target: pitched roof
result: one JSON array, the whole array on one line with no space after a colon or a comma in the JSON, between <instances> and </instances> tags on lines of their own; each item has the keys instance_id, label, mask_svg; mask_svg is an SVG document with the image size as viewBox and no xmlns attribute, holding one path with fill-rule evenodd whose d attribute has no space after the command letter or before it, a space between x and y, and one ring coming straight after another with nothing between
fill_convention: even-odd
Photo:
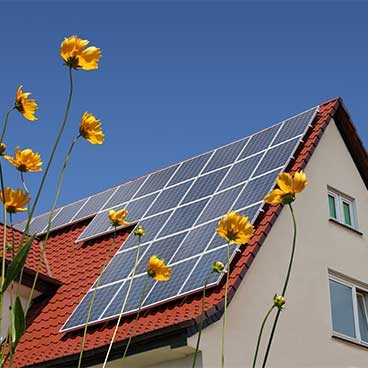
<instances>
[{"instance_id":1,"label":"pitched roof","mask_svg":"<svg viewBox=\"0 0 368 368\"><path fill-rule=\"evenodd\" d=\"M88 225L89 220L83 220L68 227L54 231L51 235L47 247L47 255L53 277L61 281L62 285L28 328L17 348L13 365L20 367L28 366L37 367L61 367L76 366L82 341L83 329L60 333L60 329L97 277L109 257L116 252L129 233L130 228L119 231L114 242L110 234L82 243L73 242ZM137 323L131 351L139 352L157 346L185 344L185 338L197 332L197 325L201 312L201 293L195 293L143 311ZM289 165L288 170L294 172L305 167L329 122L332 116L336 120L338 128L363 179L368 188L368 159L367 154L343 105L341 99L337 98L321 104L312 126L308 131ZM229 295L230 301L234 294L281 210L281 206L269 206L265 205L263 214L257 218L255 225L255 233L249 244L241 250L233 260L230 275ZM96 364L104 359L117 320L112 320L89 327L84 352L84 364ZM211 324L223 315L224 281L217 286L208 291L205 304L206 314L204 325ZM119 329L110 359L121 355L122 348L126 343L135 320L135 314L122 318L123 325Z\"/></svg>"},{"instance_id":2,"label":"pitched roof","mask_svg":"<svg viewBox=\"0 0 368 368\"><path fill-rule=\"evenodd\" d=\"M51 278L51 274L48 268L47 259L45 256L40 262L41 258L42 242L35 238L32 245L26 261L25 267L25 271L29 276L34 275L38 268L41 276L47 278ZM7 225L6 230L6 244L13 244L14 240L14 253L17 254L20 244L25 244L30 237L23 235L23 233ZM11 254L10 249L6 254L6 262L9 263L11 262ZM0 238L2 239L4 235L4 227L1 223L0 230ZM2 246L0 246L0 250L2 251Z\"/></svg>"}]
</instances>

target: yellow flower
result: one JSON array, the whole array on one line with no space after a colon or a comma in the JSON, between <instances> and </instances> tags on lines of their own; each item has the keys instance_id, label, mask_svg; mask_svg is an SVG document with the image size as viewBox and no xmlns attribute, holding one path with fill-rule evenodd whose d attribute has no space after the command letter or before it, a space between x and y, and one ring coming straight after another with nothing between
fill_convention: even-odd
<instances>
[{"instance_id":1,"label":"yellow flower","mask_svg":"<svg viewBox=\"0 0 368 368\"><path fill-rule=\"evenodd\" d=\"M9 187L6 188L4 188L4 195L3 197L3 193L0 189L0 199L4 204L7 212L11 213L28 211L27 210L27 208L23 208L23 206L27 204L30 200L29 194L27 193L23 193L21 189L18 189L14 190Z\"/></svg>"},{"instance_id":2,"label":"yellow flower","mask_svg":"<svg viewBox=\"0 0 368 368\"><path fill-rule=\"evenodd\" d=\"M38 107L38 104L32 99L28 99L28 96L32 93L26 92L28 93L23 93L23 85L19 86L16 93L15 108L27 119L31 121L33 121L37 120L37 119L34 114Z\"/></svg>"},{"instance_id":3,"label":"yellow flower","mask_svg":"<svg viewBox=\"0 0 368 368\"><path fill-rule=\"evenodd\" d=\"M104 135L101 128L101 123L94 115L87 112L85 112L82 117L80 123L80 127L79 129L80 135L92 144L102 144L104 140Z\"/></svg>"},{"instance_id":4,"label":"yellow flower","mask_svg":"<svg viewBox=\"0 0 368 368\"><path fill-rule=\"evenodd\" d=\"M118 211L112 210L109 211L108 215L111 222L112 226L118 226L129 225L130 223L125 221L126 216L128 215L128 211L126 209L122 209Z\"/></svg>"},{"instance_id":5,"label":"yellow flower","mask_svg":"<svg viewBox=\"0 0 368 368\"><path fill-rule=\"evenodd\" d=\"M264 201L270 204L289 204L295 200L295 195L301 192L306 187L307 183L307 179L305 174L303 171L295 172L294 178L288 173L280 173L277 178L276 182L279 188L272 190L269 194L265 196Z\"/></svg>"},{"instance_id":6,"label":"yellow flower","mask_svg":"<svg viewBox=\"0 0 368 368\"><path fill-rule=\"evenodd\" d=\"M78 38L76 35L74 35L67 38L61 43L60 54L66 65L71 68L76 69L92 70L98 68L98 62L101 55L101 49L91 46L86 48L90 41Z\"/></svg>"},{"instance_id":7,"label":"yellow flower","mask_svg":"<svg viewBox=\"0 0 368 368\"><path fill-rule=\"evenodd\" d=\"M147 272L148 276L158 281L166 281L170 280L171 272L171 268L165 265L164 259L159 259L156 255L152 255L154 256L151 256L147 265Z\"/></svg>"},{"instance_id":8,"label":"yellow flower","mask_svg":"<svg viewBox=\"0 0 368 368\"><path fill-rule=\"evenodd\" d=\"M21 172L35 172L42 171L42 163L41 158L39 153L34 153L30 148L20 151L19 147L16 147L15 152L14 158L4 154L4 158L14 166Z\"/></svg>"},{"instance_id":9,"label":"yellow flower","mask_svg":"<svg viewBox=\"0 0 368 368\"><path fill-rule=\"evenodd\" d=\"M229 243L234 244L244 244L248 242L253 235L254 229L252 225L249 221L247 216L241 215L237 213L232 211L219 220L217 230L217 234L222 237L226 239Z\"/></svg>"}]
</instances>

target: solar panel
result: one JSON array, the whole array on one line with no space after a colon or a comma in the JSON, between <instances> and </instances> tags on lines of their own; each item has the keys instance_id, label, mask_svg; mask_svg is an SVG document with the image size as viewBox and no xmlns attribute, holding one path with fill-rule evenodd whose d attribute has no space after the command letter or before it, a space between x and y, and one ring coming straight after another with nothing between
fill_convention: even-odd
<instances>
[{"instance_id":1,"label":"solar panel","mask_svg":"<svg viewBox=\"0 0 368 368\"><path fill-rule=\"evenodd\" d=\"M53 219L51 223L51 228L54 229L62 226L69 223L71 220L80 209L86 203L87 199L83 199L83 200L78 201L71 204L62 208L58 213L57 215L53 217Z\"/></svg>"},{"instance_id":2,"label":"solar panel","mask_svg":"<svg viewBox=\"0 0 368 368\"><path fill-rule=\"evenodd\" d=\"M97 290L95 303L99 306L95 308L89 321L91 324L114 318L120 314L123 301L132 276L132 270L139 248L139 259L133 281L133 288L123 312L129 314L138 309L142 289L147 280L146 267L149 257L154 254L163 259L172 267L172 277L170 281L161 283L149 280L143 307L159 304L203 288L203 283L214 261L226 263L227 243L215 233L219 218L232 210L246 214L254 222L263 205L263 197L273 188L277 174L286 167L317 112L316 107L253 135L193 158L121 185L105 192L103 201L101 192L98 200L93 196L89 198L78 213L82 212L89 202L95 202L85 213L97 213L76 241L81 242L114 230L109 223L107 214L110 208L116 209L127 208L129 213L127 220L137 222L145 228L147 235L142 238L142 243L138 249L136 237L131 233L107 266L98 282L94 284L63 327L62 332L85 325L86 319L86 307L93 291ZM209 281L210 286L216 285L223 275L212 275ZM236 255L236 246L230 246L231 259Z\"/></svg>"},{"instance_id":3,"label":"solar panel","mask_svg":"<svg viewBox=\"0 0 368 368\"><path fill-rule=\"evenodd\" d=\"M130 200L140 187L143 183L145 179L146 178L142 177L130 182L122 184L123 185L119 186L109 199L109 200L104 203L103 209L106 208L111 208L117 205L119 205ZM98 210L100 209L99 207Z\"/></svg>"}]
</instances>

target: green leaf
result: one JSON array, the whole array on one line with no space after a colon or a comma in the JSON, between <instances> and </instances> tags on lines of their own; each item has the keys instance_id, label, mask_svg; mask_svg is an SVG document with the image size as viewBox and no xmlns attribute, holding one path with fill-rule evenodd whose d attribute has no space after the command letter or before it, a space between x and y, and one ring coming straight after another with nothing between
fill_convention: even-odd
<instances>
[{"instance_id":1,"label":"green leaf","mask_svg":"<svg viewBox=\"0 0 368 368\"><path fill-rule=\"evenodd\" d=\"M25 317L22 305L19 296L17 296L13 307L14 321L14 329L12 338L13 340L14 345L18 345L17 344L24 333L25 332L26 324Z\"/></svg>"},{"instance_id":2,"label":"green leaf","mask_svg":"<svg viewBox=\"0 0 368 368\"><path fill-rule=\"evenodd\" d=\"M17 296L14 304L10 310L10 331L9 329L11 341L10 348L13 353L15 349L26 328L25 317L23 309L19 296Z\"/></svg>"},{"instance_id":3,"label":"green leaf","mask_svg":"<svg viewBox=\"0 0 368 368\"><path fill-rule=\"evenodd\" d=\"M14 281L18 276L25 263L32 244L34 240L35 236L34 234L21 249L20 248L12 263L8 267L4 281L1 287L0 293L3 294L12 281Z\"/></svg>"}]
</instances>

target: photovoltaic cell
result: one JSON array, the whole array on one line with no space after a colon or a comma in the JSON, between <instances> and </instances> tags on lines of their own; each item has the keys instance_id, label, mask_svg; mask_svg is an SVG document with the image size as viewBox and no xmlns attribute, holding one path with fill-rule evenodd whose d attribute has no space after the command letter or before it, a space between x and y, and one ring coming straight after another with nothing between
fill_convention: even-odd
<instances>
[{"instance_id":1,"label":"photovoltaic cell","mask_svg":"<svg viewBox=\"0 0 368 368\"><path fill-rule=\"evenodd\" d=\"M76 202L64 207L58 212L57 216L54 216L54 217L51 223L51 228L54 228L62 226L69 223L72 219L76 213L87 200L88 199L83 199L83 200Z\"/></svg>"},{"instance_id":2,"label":"photovoltaic cell","mask_svg":"<svg viewBox=\"0 0 368 368\"><path fill-rule=\"evenodd\" d=\"M272 172L248 182L248 183L236 202L234 208L243 208L252 204L256 202L262 201L264 197L273 186L276 178L278 174L279 170L277 170Z\"/></svg>"},{"instance_id":3,"label":"photovoltaic cell","mask_svg":"<svg viewBox=\"0 0 368 368\"><path fill-rule=\"evenodd\" d=\"M103 208L106 209L114 207L121 204L129 201L137 191L144 181L146 177L142 177L135 180L121 185L117 190L111 197L104 205Z\"/></svg>"},{"instance_id":4,"label":"photovoltaic cell","mask_svg":"<svg viewBox=\"0 0 368 368\"><path fill-rule=\"evenodd\" d=\"M138 309L141 301L144 297L150 291L154 284L154 280L145 275L142 275L134 278L130 292L126 303L123 311L130 311ZM121 289L116 297L109 306L104 313L102 318L110 318L118 315L121 313L125 298L126 298L130 280L127 280Z\"/></svg>"},{"instance_id":5,"label":"photovoltaic cell","mask_svg":"<svg viewBox=\"0 0 368 368\"><path fill-rule=\"evenodd\" d=\"M170 263L174 263L182 260L188 258L194 254L201 253L205 249L212 238L214 236L217 225L217 221L197 227L191 230L180 247L177 251L174 257Z\"/></svg>"},{"instance_id":6,"label":"photovoltaic cell","mask_svg":"<svg viewBox=\"0 0 368 368\"><path fill-rule=\"evenodd\" d=\"M249 179L252 173L262 157L263 154L258 154L236 163L231 169L225 179L221 185L220 189L224 189L246 181Z\"/></svg>"},{"instance_id":7,"label":"photovoltaic cell","mask_svg":"<svg viewBox=\"0 0 368 368\"><path fill-rule=\"evenodd\" d=\"M284 165L288 158L291 156L295 149L296 144L299 138L292 140L278 146L269 149L255 172L253 176L257 176L280 167Z\"/></svg>"},{"instance_id":8,"label":"photovoltaic cell","mask_svg":"<svg viewBox=\"0 0 368 368\"><path fill-rule=\"evenodd\" d=\"M182 286L188 275L188 271L193 268L197 259L191 259L172 266L172 269L170 282L166 282L156 283L152 291L147 298L143 304L147 305L170 298L174 297Z\"/></svg>"},{"instance_id":9,"label":"photovoltaic cell","mask_svg":"<svg viewBox=\"0 0 368 368\"><path fill-rule=\"evenodd\" d=\"M113 192L117 189L116 188L112 188L110 189L105 191L97 194L89 198L88 200L78 213L76 215L73 219L73 221L88 217L97 213L104 205Z\"/></svg>"},{"instance_id":10,"label":"photovoltaic cell","mask_svg":"<svg viewBox=\"0 0 368 368\"><path fill-rule=\"evenodd\" d=\"M212 153L207 153L202 155L186 161L184 161L178 170L172 178L169 183L169 185L177 184L178 183L197 176L200 172L205 164L208 160Z\"/></svg>"},{"instance_id":11,"label":"photovoltaic cell","mask_svg":"<svg viewBox=\"0 0 368 368\"><path fill-rule=\"evenodd\" d=\"M280 128L280 125L277 125L270 128L264 130L258 133L251 137L249 142L245 148L242 152L240 158L241 159L254 154L263 150L267 149Z\"/></svg>"},{"instance_id":12,"label":"photovoltaic cell","mask_svg":"<svg viewBox=\"0 0 368 368\"><path fill-rule=\"evenodd\" d=\"M163 226L173 211L169 211L143 220L139 222L139 225L144 227L146 234L142 240L145 242L151 241L157 234ZM124 250L137 245L138 241L137 237L135 237L132 232L119 250Z\"/></svg>"},{"instance_id":13,"label":"photovoltaic cell","mask_svg":"<svg viewBox=\"0 0 368 368\"><path fill-rule=\"evenodd\" d=\"M235 211L247 216L248 217L250 221L254 223L255 217L255 216L260 208L260 204L258 202L258 204L244 208L238 207L240 208L235 208Z\"/></svg>"},{"instance_id":14,"label":"photovoltaic cell","mask_svg":"<svg viewBox=\"0 0 368 368\"><path fill-rule=\"evenodd\" d=\"M167 183L171 177L174 173L178 166L179 165L176 165L151 174L142 186L138 192L135 196L135 198L137 198L146 194L162 189Z\"/></svg>"},{"instance_id":15,"label":"photovoltaic cell","mask_svg":"<svg viewBox=\"0 0 368 368\"><path fill-rule=\"evenodd\" d=\"M197 224L206 222L212 219L217 218L225 214L230 210L232 205L241 191L243 186L239 185L239 186L233 188L215 195L210 199L209 203L198 220L197 219Z\"/></svg>"},{"instance_id":16,"label":"photovoltaic cell","mask_svg":"<svg viewBox=\"0 0 368 368\"><path fill-rule=\"evenodd\" d=\"M177 209L163 229L159 234L160 237L168 235L191 227L194 223L208 200L205 199L182 207L177 208Z\"/></svg>"},{"instance_id":17,"label":"photovoltaic cell","mask_svg":"<svg viewBox=\"0 0 368 368\"><path fill-rule=\"evenodd\" d=\"M127 220L136 222L145 228L147 234L141 239L140 252L132 290L123 313L130 313L138 309L143 289L146 285L147 298L144 302L144 307L159 303L201 289L214 261L227 262L227 249L230 249L230 257L234 257L236 246L228 246L226 240L215 234L219 218L232 210L245 214L254 222L257 214L261 212L264 197L273 187L278 173L285 167L316 112L314 108L254 135L125 184L89 198L76 217L83 218L97 213L78 240L86 239L106 233L112 229L107 216L109 208L119 209L126 207L129 212ZM138 238L131 233L107 266L99 282L96 306L91 319L91 323L115 317L120 314L137 254ZM165 259L172 268L172 277L169 282L157 283L146 276L147 261L154 254ZM88 300L94 287L80 304L62 330L66 330L83 325L85 321ZM222 276L212 274L209 283L218 283ZM64 220L68 221L69 215L65 212ZM44 220L38 219L38 223L45 225ZM54 223L62 226L63 220ZM72 206L67 211L72 212Z\"/></svg>"},{"instance_id":18,"label":"photovoltaic cell","mask_svg":"<svg viewBox=\"0 0 368 368\"><path fill-rule=\"evenodd\" d=\"M273 143L276 144L287 140L294 137L302 134L305 130L309 123L316 113L316 109L313 108L295 117L289 119L285 121L278 135Z\"/></svg>"},{"instance_id":19,"label":"photovoltaic cell","mask_svg":"<svg viewBox=\"0 0 368 368\"><path fill-rule=\"evenodd\" d=\"M158 193L157 193L142 197L129 203L126 208L127 208L128 212L127 220L132 221L136 221L143 217L143 216L153 201L158 195Z\"/></svg>"},{"instance_id":20,"label":"photovoltaic cell","mask_svg":"<svg viewBox=\"0 0 368 368\"><path fill-rule=\"evenodd\" d=\"M97 289L94 299L92 310L89 320L91 322L98 320L99 316L118 290L120 286L120 284L110 285L110 286ZM94 292L93 290L86 295L77 308L65 325L63 329L68 329L72 327L85 325L89 309Z\"/></svg>"},{"instance_id":21,"label":"photovoltaic cell","mask_svg":"<svg viewBox=\"0 0 368 368\"><path fill-rule=\"evenodd\" d=\"M247 142L248 138L242 140L228 145L221 148L217 149L215 153L211 158L204 170L204 172L208 172L219 168L227 165L233 162L238 156L243 147Z\"/></svg>"},{"instance_id":22,"label":"photovoltaic cell","mask_svg":"<svg viewBox=\"0 0 368 368\"><path fill-rule=\"evenodd\" d=\"M29 234L33 234L42 232L47 227L50 216L49 212L42 215L35 217L31 222L29 228ZM53 219L59 213L60 209L56 209L53 215Z\"/></svg>"},{"instance_id":23,"label":"photovoltaic cell","mask_svg":"<svg viewBox=\"0 0 368 368\"><path fill-rule=\"evenodd\" d=\"M99 283L99 287L100 286L122 280L128 277L134 265L138 250L138 248L136 247L126 251L116 254L108 265L105 272L101 276ZM148 249L148 245L141 245L139 250L140 256Z\"/></svg>"},{"instance_id":24,"label":"photovoltaic cell","mask_svg":"<svg viewBox=\"0 0 368 368\"><path fill-rule=\"evenodd\" d=\"M89 239L105 232L111 229L112 229L109 218L108 217L108 211L106 211L97 214L88 226L82 233L78 238L77 241L80 241Z\"/></svg>"},{"instance_id":25,"label":"photovoltaic cell","mask_svg":"<svg viewBox=\"0 0 368 368\"><path fill-rule=\"evenodd\" d=\"M191 202L197 199L205 197L213 193L216 189L220 183L224 176L228 170L228 167L211 173L204 176L199 177L193 185L185 197L182 203L186 203Z\"/></svg>"},{"instance_id":26,"label":"photovoltaic cell","mask_svg":"<svg viewBox=\"0 0 368 368\"><path fill-rule=\"evenodd\" d=\"M156 201L154 202L147 215L149 216L168 209L176 207L179 203L183 196L187 191L192 183L192 181L188 181L181 184L169 188L162 191L159 195Z\"/></svg>"},{"instance_id":27,"label":"photovoltaic cell","mask_svg":"<svg viewBox=\"0 0 368 368\"><path fill-rule=\"evenodd\" d=\"M141 259L137 267L137 272L142 273L146 271L148 262L151 256L155 255L161 259L163 258L167 264L168 263L176 251L179 247L186 233L182 233L166 238L154 241L146 251L144 255Z\"/></svg>"},{"instance_id":28,"label":"photovoltaic cell","mask_svg":"<svg viewBox=\"0 0 368 368\"><path fill-rule=\"evenodd\" d=\"M201 258L187 281L182 289L182 293L184 293L198 289L203 287L208 276L211 270L212 265L217 261L223 262L223 260L227 258L227 249L228 245L225 246L205 254ZM207 283L208 285L217 281L221 276L216 273L212 273L209 278ZM229 249L231 255L237 247L234 245L230 245Z\"/></svg>"}]
</instances>

